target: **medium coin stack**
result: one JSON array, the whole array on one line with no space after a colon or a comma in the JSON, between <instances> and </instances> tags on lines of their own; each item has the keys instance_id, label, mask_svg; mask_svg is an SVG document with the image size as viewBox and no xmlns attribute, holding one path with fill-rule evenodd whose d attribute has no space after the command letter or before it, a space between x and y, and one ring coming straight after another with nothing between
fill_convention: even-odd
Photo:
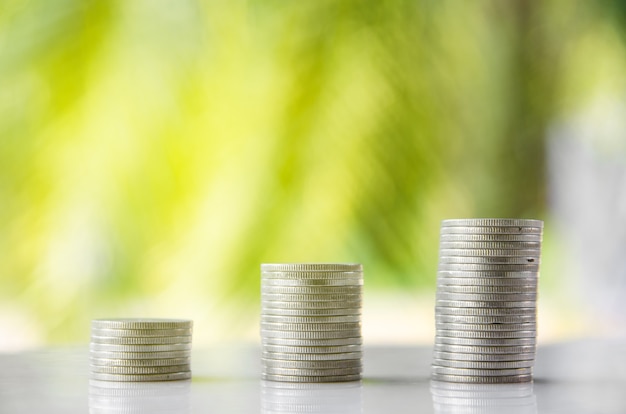
<instances>
[{"instance_id":1,"label":"medium coin stack","mask_svg":"<svg viewBox=\"0 0 626 414\"><path fill-rule=\"evenodd\" d=\"M362 386L360 382L329 383L295 383L263 381L261 388L261 414L296 413L323 414L359 414L363 413L362 404Z\"/></svg>"},{"instance_id":2,"label":"medium coin stack","mask_svg":"<svg viewBox=\"0 0 626 414\"><path fill-rule=\"evenodd\" d=\"M362 369L361 313L363 274L361 264L265 264L261 265L261 293L262 379L274 381L291 382L339 382L360 380Z\"/></svg>"},{"instance_id":3,"label":"medium coin stack","mask_svg":"<svg viewBox=\"0 0 626 414\"><path fill-rule=\"evenodd\" d=\"M513 219L461 219L443 221L441 227L435 315L436 321L436 333L432 374L432 380L467 383L515 383L531 381L536 349L536 304L543 226L543 222L539 220Z\"/></svg>"},{"instance_id":4,"label":"medium coin stack","mask_svg":"<svg viewBox=\"0 0 626 414\"><path fill-rule=\"evenodd\" d=\"M532 383L504 384L464 384L433 381L430 388L433 401L434 414L463 413L500 414L504 413L511 414L537 414L537 405Z\"/></svg>"},{"instance_id":5,"label":"medium coin stack","mask_svg":"<svg viewBox=\"0 0 626 414\"><path fill-rule=\"evenodd\" d=\"M171 414L186 414L191 413L191 381L159 382L117 382L90 380L89 393L89 414L141 414L148 413Z\"/></svg>"},{"instance_id":6,"label":"medium coin stack","mask_svg":"<svg viewBox=\"0 0 626 414\"><path fill-rule=\"evenodd\" d=\"M191 379L190 357L192 337L192 320L160 319L97 319L92 321L90 352L90 378L94 380L130 382L165 381Z\"/></svg>"}]
</instances>

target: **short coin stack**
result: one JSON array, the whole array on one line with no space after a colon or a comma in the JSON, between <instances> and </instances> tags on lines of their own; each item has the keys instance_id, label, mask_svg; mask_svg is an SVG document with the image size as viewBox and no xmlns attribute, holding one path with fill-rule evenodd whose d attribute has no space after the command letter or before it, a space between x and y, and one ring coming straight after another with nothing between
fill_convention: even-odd
<instances>
[{"instance_id":1,"label":"short coin stack","mask_svg":"<svg viewBox=\"0 0 626 414\"><path fill-rule=\"evenodd\" d=\"M184 380L191 378L190 357L192 337L192 320L160 319L97 319L92 321L90 352L90 378L94 380L131 382Z\"/></svg>"},{"instance_id":2,"label":"short coin stack","mask_svg":"<svg viewBox=\"0 0 626 414\"><path fill-rule=\"evenodd\" d=\"M261 316L262 360L262 379L274 381L295 382L336 382L360 380L362 371L361 332L361 314L363 273L361 264L321 264L261 264L262 281L261 286L262 311Z\"/></svg>"},{"instance_id":3,"label":"short coin stack","mask_svg":"<svg viewBox=\"0 0 626 414\"><path fill-rule=\"evenodd\" d=\"M436 333L432 376L433 380L468 383L515 383L531 381L535 355L536 339L536 304L543 225L543 221L520 219L461 219L443 221L441 226L436 305Z\"/></svg>"}]
</instances>

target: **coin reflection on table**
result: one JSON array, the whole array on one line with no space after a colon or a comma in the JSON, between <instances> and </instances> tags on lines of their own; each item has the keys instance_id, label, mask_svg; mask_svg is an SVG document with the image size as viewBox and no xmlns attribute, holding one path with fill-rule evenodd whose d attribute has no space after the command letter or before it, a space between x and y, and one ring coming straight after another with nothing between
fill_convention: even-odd
<instances>
[{"instance_id":1,"label":"coin reflection on table","mask_svg":"<svg viewBox=\"0 0 626 414\"><path fill-rule=\"evenodd\" d=\"M90 380L89 391L89 409L91 414L138 413L172 413L182 414L191 412L190 393L191 381L139 382L115 382Z\"/></svg>"},{"instance_id":2,"label":"coin reflection on table","mask_svg":"<svg viewBox=\"0 0 626 414\"><path fill-rule=\"evenodd\" d=\"M532 383L506 384L472 384L431 381L431 392L435 414L459 414L463 413L498 414L504 413L511 414L537 414L537 405Z\"/></svg>"},{"instance_id":3,"label":"coin reflection on table","mask_svg":"<svg viewBox=\"0 0 626 414\"><path fill-rule=\"evenodd\" d=\"M362 386L360 382L322 383L294 383L267 381L261 381L261 410L262 414L281 413L328 413L357 414L362 412Z\"/></svg>"}]
</instances>

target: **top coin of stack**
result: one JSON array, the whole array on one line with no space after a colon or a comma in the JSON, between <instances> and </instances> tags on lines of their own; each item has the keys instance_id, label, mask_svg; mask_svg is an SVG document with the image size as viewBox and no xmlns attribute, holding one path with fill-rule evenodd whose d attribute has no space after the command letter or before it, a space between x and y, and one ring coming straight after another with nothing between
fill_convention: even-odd
<instances>
[{"instance_id":1,"label":"top coin of stack","mask_svg":"<svg viewBox=\"0 0 626 414\"><path fill-rule=\"evenodd\" d=\"M436 305L436 334L432 376L434 380L471 383L494 383L523 382L532 380L536 340L536 304L543 226L543 222L538 220L512 219L463 219L443 221L441 227Z\"/></svg>"},{"instance_id":2,"label":"top coin of stack","mask_svg":"<svg viewBox=\"0 0 626 414\"><path fill-rule=\"evenodd\" d=\"M92 321L90 352L90 376L92 380L113 381L165 381L187 379L191 379L190 358L192 335L192 320L162 319L97 319Z\"/></svg>"},{"instance_id":3,"label":"top coin of stack","mask_svg":"<svg viewBox=\"0 0 626 414\"><path fill-rule=\"evenodd\" d=\"M361 264L321 264L261 264L261 292L262 306L261 323L263 379L275 381L296 382L333 382L359 380L362 372L361 351L361 310L363 275Z\"/></svg>"}]
</instances>

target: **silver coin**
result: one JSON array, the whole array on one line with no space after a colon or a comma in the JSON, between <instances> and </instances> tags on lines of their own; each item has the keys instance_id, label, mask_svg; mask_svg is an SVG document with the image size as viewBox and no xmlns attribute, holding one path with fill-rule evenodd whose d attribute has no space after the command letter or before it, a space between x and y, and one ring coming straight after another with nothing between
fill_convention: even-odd
<instances>
[{"instance_id":1,"label":"silver coin","mask_svg":"<svg viewBox=\"0 0 626 414\"><path fill-rule=\"evenodd\" d=\"M281 331L261 330L261 336L264 338L273 338L296 339L325 339L348 338L354 338L361 335L361 329L345 329L347 330L335 331L317 331L313 332L305 331Z\"/></svg>"},{"instance_id":2,"label":"silver coin","mask_svg":"<svg viewBox=\"0 0 626 414\"><path fill-rule=\"evenodd\" d=\"M362 367L343 368L331 369L307 369L301 368L295 369L281 368L269 367L265 366L262 371L266 374L291 376L308 376L312 377L319 376L330 376L353 375L361 374L362 370Z\"/></svg>"},{"instance_id":3,"label":"silver coin","mask_svg":"<svg viewBox=\"0 0 626 414\"><path fill-rule=\"evenodd\" d=\"M184 380L191 379L192 373L189 371L175 373L159 374L136 375L96 373L90 373L90 378L94 380L122 382L139 382L162 381Z\"/></svg>"},{"instance_id":4,"label":"silver coin","mask_svg":"<svg viewBox=\"0 0 626 414\"><path fill-rule=\"evenodd\" d=\"M346 338L324 339L298 339L286 338L262 337L261 342L262 340L263 349L267 349L266 345L280 345L285 346L308 347L331 347L349 345L362 345L362 337Z\"/></svg>"},{"instance_id":5,"label":"silver coin","mask_svg":"<svg viewBox=\"0 0 626 414\"><path fill-rule=\"evenodd\" d=\"M449 338L464 338L487 339L525 338L536 338L537 335L536 330L528 331L484 331L462 330L437 329L437 335L439 336Z\"/></svg>"},{"instance_id":6,"label":"silver coin","mask_svg":"<svg viewBox=\"0 0 626 414\"><path fill-rule=\"evenodd\" d=\"M183 343L160 345L124 345L110 344L90 343L90 351L101 351L124 352L144 352L148 353L168 351L172 351L191 350L191 343Z\"/></svg>"},{"instance_id":7,"label":"silver coin","mask_svg":"<svg viewBox=\"0 0 626 414\"><path fill-rule=\"evenodd\" d=\"M358 285L354 286L319 286L321 287L311 286L263 286L260 293L275 294L303 294L307 295L312 294L362 294L362 285Z\"/></svg>"},{"instance_id":8,"label":"silver coin","mask_svg":"<svg viewBox=\"0 0 626 414\"><path fill-rule=\"evenodd\" d=\"M190 364L182 364L184 365L168 366L136 367L120 366L111 366L89 365L90 372L95 373L117 374L132 375L160 374L182 372L190 370Z\"/></svg>"},{"instance_id":9,"label":"silver coin","mask_svg":"<svg viewBox=\"0 0 626 414\"><path fill-rule=\"evenodd\" d=\"M470 251L488 249L486 250L499 249L507 251L512 250L516 251L529 249L534 252L541 250L541 242L537 241L530 242L528 241L440 241L439 246L440 250L455 249L472 250Z\"/></svg>"},{"instance_id":10,"label":"silver coin","mask_svg":"<svg viewBox=\"0 0 626 414\"><path fill-rule=\"evenodd\" d=\"M505 398L513 398L533 396L534 385L532 383L528 384L521 384L518 386L513 387L503 386L491 386L488 384L472 384L452 383L436 381L430 381L430 390L439 393L445 393L450 396L467 395L473 395L474 392L482 397L488 395L493 398L501 395Z\"/></svg>"},{"instance_id":11,"label":"silver coin","mask_svg":"<svg viewBox=\"0 0 626 414\"><path fill-rule=\"evenodd\" d=\"M158 352L124 352L100 351L90 350L90 357L98 359L108 359L131 360L165 360L173 358L189 358L191 355L191 350Z\"/></svg>"},{"instance_id":12,"label":"silver coin","mask_svg":"<svg viewBox=\"0 0 626 414\"><path fill-rule=\"evenodd\" d=\"M362 349L361 344L333 346L290 346L266 344L264 343L262 347L263 352L269 353L292 354L296 356L310 354L312 358L319 354L332 356L333 355L347 353L361 353Z\"/></svg>"},{"instance_id":13,"label":"silver coin","mask_svg":"<svg viewBox=\"0 0 626 414\"><path fill-rule=\"evenodd\" d=\"M192 336L192 329L144 329L140 330L136 329L113 329L91 328L91 334L95 336L106 337L137 337L141 338L150 337L165 337L188 336Z\"/></svg>"},{"instance_id":14,"label":"silver coin","mask_svg":"<svg viewBox=\"0 0 626 414\"><path fill-rule=\"evenodd\" d=\"M275 294L261 293L261 301L296 302L315 302L313 303L332 301L356 301L361 302L362 298L362 294L317 294L313 295L303 294Z\"/></svg>"},{"instance_id":15,"label":"silver coin","mask_svg":"<svg viewBox=\"0 0 626 414\"><path fill-rule=\"evenodd\" d=\"M431 372L437 374L448 375L471 376L501 376L524 375L532 375L532 368L499 369L481 369L459 368L444 367L433 365L431 368Z\"/></svg>"},{"instance_id":16,"label":"silver coin","mask_svg":"<svg viewBox=\"0 0 626 414\"><path fill-rule=\"evenodd\" d=\"M440 229L440 234L530 234L543 235L543 229L539 227L521 227L499 226L442 226Z\"/></svg>"},{"instance_id":17,"label":"silver coin","mask_svg":"<svg viewBox=\"0 0 626 414\"><path fill-rule=\"evenodd\" d=\"M94 319L91 324L92 328L97 329L192 329L194 323L190 320L180 319L138 318L115 318L111 319Z\"/></svg>"},{"instance_id":18,"label":"silver coin","mask_svg":"<svg viewBox=\"0 0 626 414\"><path fill-rule=\"evenodd\" d=\"M496 309L507 308L536 308L536 301L475 301L466 300L468 301L450 300L442 300L436 299L436 306L441 307L466 308L492 308Z\"/></svg>"},{"instance_id":19,"label":"silver coin","mask_svg":"<svg viewBox=\"0 0 626 414\"><path fill-rule=\"evenodd\" d=\"M536 316L536 307L518 308L507 307L499 308L475 307L477 308L463 308L456 306L447 306L449 307L436 306L435 311L436 315L470 316L514 316L512 315L521 316Z\"/></svg>"},{"instance_id":20,"label":"silver coin","mask_svg":"<svg viewBox=\"0 0 626 414\"><path fill-rule=\"evenodd\" d=\"M304 324L282 323L267 323L261 322L261 330L286 331L291 331L300 332L305 331L309 332L316 331L325 331L323 332L334 331L361 330L361 323L312 323Z\"/></svg>"},{"instance_id":21,"label":"silver coin","mask_svg":"<svg viewBox=\"0 0 626 414\"><path fill-rule=\"evenodd\" d=\"M521 294L532 293L536 294L537 290L537 285L507 286L463 286L440 284L438 282L437 291L442 293L463 294Z\"/></svg>"},{"instance_id":22,"label":"silver coin","mask_svg":"<svg viewBox=\"0 0 626 414\"><path fill-rule=\"evenodd\" d=\"M459 331L463 331L467 330L480 332L481 331L495 332L518 331L536 331L536 323L530 323L504 324L500 323L478 324L454 323L444 323L436 322L436 329L445 329Z\"/></svg>"},{"instance_id":23,"label":"silver coin","mask_svg":"<svg viewBox=\"0 0 626 414\"><path fill-rule=\"evenodd\" d=\"M536 352L508 354L466 353L434 351L433 355L433 359L437 360L438 359L458 361L474 361L495 362L518 361L535 361Z\"/></svg>"},{"instance_id":24,"label":"silver coin","mask_svg":"<svg viewBox=\"0 0 626 414\"><path fill-rule=\"evenodd\" d=\"M436 300L449 301L486 301L490 302L492 301L505 302L536 301L537 297L537 293L482 293L478 294L470 293L451 293L438 291L436 294Z\"/></svg>"},{"instance_id":25,"label":"silver coin","mask_svg":"<svg viewBox=\"0 0 626 414\"><path fill-rule=\"evenodd\" d=\"M111 384L109 382L94 380L89 380L89 402L98 400L111 404L115 402L122 402L128 399L136 400L135 399L141 400L145 398L154 398L158 400L163 399L164 390L159 387L144 387L114 388L103 387L101 384ZM186 391L176 390L173 393L175 397L177 391L184 396ZM112 383L116 385L120 383ZM140 383L132 383L136 385ZM99 385L93 385L97 383Z\"/></svg>"},{"instance_id":26,"label":"silver coin","mask_svg":"<svg viewBox=\"0 0 626 414\"><path fill-rule=\"evenodd\" d=\"M314 310L323 309L343 309L347 308L349 309L360 308L362 303L360 300L350 301L339 301L317 302L294 302L276 301L262 300L262 304L263 308L268 309L272 308L275 309L316 309Z\"/></svg>"},{"instance_id":27,"label":"silver coin","mask_svg":"<svg viewBox=\"0 0 626 414\"><path fill-rule=\"evenodd\" d=\"M518 278L520 279L492 278L482 278L460 277L461 278L453 277L443 277L438 275L437 285L442 286L490 286L494 287L507 286L529 286L536 287L538 283L537 277L534 280Z\"/></svg>"},{"instance_id":28,"label":"silver coin","mask_svg":"<svg viewBox=\"0 0 626 414\"><path fill-rule=\"evenodd\" d=\"M461 345L468 346L525 346L529 345L536 346L536 338L532 337L514 338L468 338L450 337L438 335L435 338L435 344Z\"/></svg>"},{"instance_id":29,"label":"silver coin","mask_svg":"<svg viewBox=\"0 0 626 414\"><path fill-rule=\"evenodd\" d=\"M267 381L290 382L310 383L329 382L335 382L358 381L362 378L360 374L352 375L326 376L297 376L277 375L262 373L261 376L262 379Z\"/></svg>"},{"instance_id":30,"label":"silver coin","mask_svg":"<svg viewBox=\"0 0 626 414\"><path fill-rule=\"evenodd\" d=\"M262 279L320 279L324 280L331 279L363 279L363 272L327 272L317 271L315 272L262 272L261 275Z\"/></svg>"},{"instance_id":31,"label":"silver coin","mask_svg":"<svg viewBox=\"0 0 626 414\"><path fill-rule=\"evenodd\" d=\"M155 345L176 344L191 343L193 337L189 336L165 337L144 337L140 338L136 337L115 337L97 336L91 335L91 343L102 344L131 345Z\"/></svg>"},{"instance_id":32,"label":"silver coin","mask_svg":"<svg viewBox=\"0 0 626 414\"><path fill-rule=\"evenodd\" d=\"M449 271L471 271L482 272L486 271L497 272L539 272L539 264L510 264L488 263L481 264L467 263L442 263L440 257L440 262L438 268L438 272Z\"/></svg>"},{"instance_id":33,"label":"silver coin","mask_svg":"<svg viewBox=\"0 0 626 414\"><path fill-rule=\"evenodd\" d=\"M477 226L496 227L501 226L524 227L533 227L542 228L544 224L542 220L530 219L519 219L497 218L469 218L467 219L446 219L441 221L441 226L463 226L461 227Z\"/></svg>"},{"instance_id":34,"label":"silver coin","mask_svg":"<svg viewBox=\"0 0 626 414\"><path fill-rule=\"evenodd\" d=\"M278 396L283 396L296 397L304 395L307 396L319 396L321 390L326 395L345 397L346 392L356 391L360 394L361 388L360 384L339 384L336 386L330 386L323 384L311 384L285 383L265 381L261 381L261 391L263 394L267 394L271 393Z\"/></svg>"},{"instance_id":35,"label":"silver coin","mask_svg":"<svg viewBox=\"0 0 626 414\"><path fill-rule=\"evenodd\" d=\"M467 264L488 265L496 264L497 265L535 265L540 264L540 260L539 256L464 256L456 255L458 256L444 255L442 251L439 257L439 265L455 264L459 264L463 265Z\"/></svg>"},{"instance_id":36,"label":"silver coin","mask_svg":"<svg viewBox=\"0 0 626 414\"><path fill-rule=\"evenodd\" d=\"M312 272L316 271L325 272L363 272L363 265L356 263L285 263L275 264L265 263L261 265L261 272Z\"/></svg>"},{"instance_id":37,"label":"silver coin","mask_svg":"<svg viewBox=\"0 0 626 414\"><path fill-rule=\"evenodd\" d=\"M502 376L494 377L472 376L447 375L431 373L431 379L437 381L469 383L478 384L493 384L516 383L520 383L531 382L533 378L531 374L525 375Z\"/></svg>"},{"instance_id":38,"label":"silver coin","mask_svg":"<svg viewBox=\"0 0 626 414\"><path fill-rule=\"evenodd\" d=\"M455 360L439 359L435 358L432 363L436 366L453 368L482 369L507 369L528 368L532 368L534 365L534 360L510 361L473 361Z\"/></svg>"},{"instance_id":39,"label":"silver coin","mask_svg":"<svg viewBox=\"0 0 626 414\"><path fill-rule=\"evenodd\" d=\"M321 324L344 323L361 323L361 315L333 316L314 316L310 317L302 316L291 316L261 315L261 323L275 323L288 324L292 323L303 324Z\"/></svg>"},{"instance_id":40,"label":"silver coin","mask_svg":"<svg viewBox=\"0 0 626 414\"><path fill-rule=\"evenodd\" d=\"M347 368L362 369L362 363L360 359L333 360L315 361L288 360L268 359L262 358L261 360L263 367L290 369L338 369Z\"/></svg>"},{"instance_id":41,"label":"silver coin","mask_svg":"<svg viewBox=\"0 0 626 414\"><path fill-rule=\"evenodd\" d=\"M519 355L531 353L536 353L536 348L534 344L530 345L508 346L494 346L472 345L458 345L435 343L434 348L434 352L443 352L452 353L496 355L511 354Z\"/></svg>"},{"instance_id":42,"label":"silver coin","mask_svg":"<svg viewBox=\"0 0 626 414\"><path fill-rule=\"evenodd\" d=\"M473 414L477 413L484 414L494 413L499 414L503 412L516 414L520 413L525 414L529 412L537 413L536 399L529 397L525 399L513 398L505 398L503 397L494 399L474 398L459 397L455 398L445 397L439 397L433 394L433 406L436 412L445 412L451 408L463 407L463 413Z\"/></svg>"},{"instance_id":43,"label":"silver coin","mask_svg":"<svg viewBox=\"0 0 626 414\"><path fill-rule=\"evenodd\" d=\"M496 233L486 234L479 234L475 233L471 234L455 233L442 233L440 236L440 242L542 242L542 234L500 234Z\"/></svg>"},{"instance_id":44,"label":"silver coin","mask_svg":"<svg viewBox=\"0 0 626 414\"><path fill-rule=\"evenodd\" d=\"M523 401L530 400L534 402L533 383L519 384L519 386L511 387L492 386L492 384L472 384L450 383L435 381L431 381L430 386L430 391L433 396L474 399L479 399L496 401L500 399L507 401L513 399Z\"/></svg>"},{"instance_id":45,"label":"silver coin","mask_svg":"<svg viewBox=\"0 0 626 414\"><path fill-rule=\"evenodd\" d=\"M323 316L338 316L357 315L361 315L361 307L351 308L325 309L290 309L266 307L262 307L261 311L263 315L290 316L305 316L309 317L316 316L316 317Z\"/></svg>"},{"instance_id":46,"label":"silver coin","mask_svg":"<svg viewBox=\"0 0 626 414\"><path fill-rule=\"evenodd\" d=\"M327 353L288 353L270 352L264 351L262 354L262 358L283 360L306 361L326 361L349 360L362 359L362 352Z\"/></svg>"},{"instance_id":47,"label":"silver coin","mask_svg":"<svg viewBox=\"0 0 626 414\"><path fill-rule=\"evenodd\" d=\"M294 287L303 286L359 286L363 285L363 278L352 278L348 279L330 279L326 280L322 279L261 279L261 288L279 286L283 287L294 286Z\"/></svg>"},{"instance_id":48,"label":"silver coin","mask_svg":"<svg viewBox=\"0 0 626 414\"><path fill-rule=\"evenodd\" d=\"M186 392L190 392L191 388L191 381L182 381L170 384L141 384L136 382L134 383L121 384L116 382L104 381L91 378L88 380L90 391L97 387L100 392L105 392L109 391L113 394L123 394L123 392L148 391L160 390L161 396L164 389L170 390L176 393Z\"/></svg>"},{"instance_id":49,"label":"silver coin","mask_svg":"<svg viewBox=\"0 0 626 414\"><path fill-rule=\"evenodd\" d=\"M537 319L535 314L527 315L479 316L442 315L436 314L435 316L436 324L462 324L466 325L483 324L491 325L498 324L508 325L509 324L536 324Z\"/></svg>"},{"instance_id":50,"label":"silver coin","mask_svg":"<svg viewBox=\"0 0 626 414\"><path fill-rule=\"evenodd\" d=\"M458 248L454 249L450 248L439 248L439 255L442 257L455 257L459 258L470 257L474 257L484 259L488 259L491 264L493 259L506 259L505 263L511 263L510 261L516 258L539 258L541 255L541 249L462 249Z\"/></svg>"},{"instance_id":51,"label":"silver coin","mask_svg":"<svg viewBox=\"0 0 626 414\"><path fill-rule=\"evenodd\" d=\"M537 271L507 271L495 270L497 271L489 270L485 271L465 270L438 270L437 273L438 278L454 278L463 279L467 278L478 279L522 279L535 281L538 280L539 274Z\"/></svg>"},{"instance_id":52,"label":"silver coin","mask_svg":"<svg viewBox=\"0 0 626 414\"><path fill-rule=\"evenodd\" d=\"M100 358L91 356L89 360L91 365L108 366L117 366L140 367L165 366L169 366L190 364L190 357L182 358L154 359L122 359Z\"/></svg>"}]
</instances>

